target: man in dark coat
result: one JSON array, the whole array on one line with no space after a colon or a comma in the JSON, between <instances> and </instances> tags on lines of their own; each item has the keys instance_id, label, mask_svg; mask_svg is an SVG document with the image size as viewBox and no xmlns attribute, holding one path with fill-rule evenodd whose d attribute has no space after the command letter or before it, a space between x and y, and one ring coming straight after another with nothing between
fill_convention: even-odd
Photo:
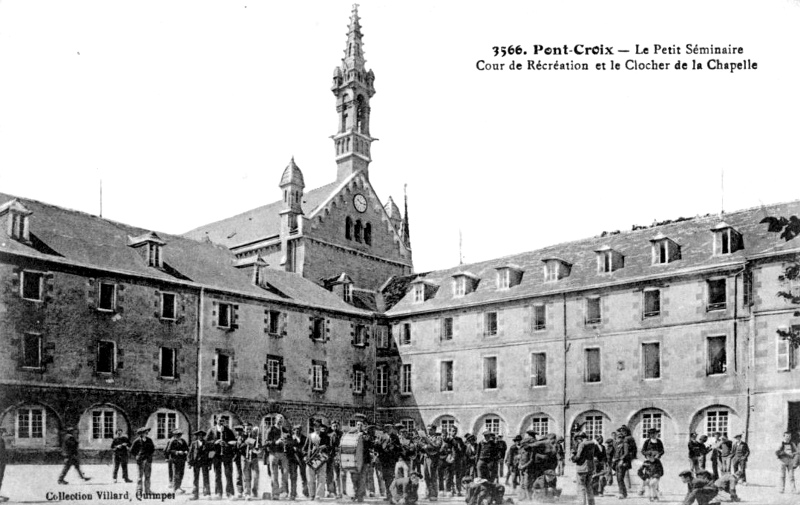
<instances>
[{"instance_id":1,"label":"man in dark coat","mask_svg":"<svg viewBox=\"0 0 800 505\"><path fill-rule=\"evenodd\" d=\"M585 433L579 432L574 436L578 444L571 460L576 464L576 478L578 499L582 499L583 505L594 505L594 495L592 487L592 477L594 474L594 463L596 444L594 440L590 440Z\"/></svg>"},{"instance_id":2,"label":"man in dark coat","mask_svg":"<svg viewBox=\"0 0 800 505\"><path fill-rule=\"evenodd\" d=\"M155 449L154 443L148 435L150 427L142 427L137 430L137 437L133 442L130 453L135 457L138 469L137 492L151 493L150 484L151 480L152 460Z\"/></svg>"},{"instance_id":3,"label":"man in dark coat","mask_svg":"<svg viewBox=\"0 0 800 505\"><path fill-rule=\"evenodd\" d=\"M4 436L6 432L4 428L0 427L0 489L2 489L2 484L4 476L5 469L7 461L7 457L6 446ZM0 496L0 502L8 501L8 498L4 496Z\"/></svg>"},{"instance_id":4,"label":"man in dark coat","mask_svg":"<svg viewBox=\"0 0 800 505\"><path fill-rule=\"evenodd\" d=\"M70 427L65 431L67 432L62 445L62 454L64 458L64 465L61 473L58 479L58 484L66 485L67 483L64 479L71 466L74 466L80 477L85 481L91 480L90 478L83 475L80 468L78 440L75 435L76 431L74 427Z\"/></svg>"},{"instance_id":5,"label":"man in dark coat","mask_svg":"<svg viewBox=\"0 0 800 505\"><path fill-rule=\"evenodd\" d=\"M780 493L784 493L786 488L786 477L789 476L789 482L791 486L791 492L796 493L796 488L794 471L800 460L800 454L795 443L792 440L792 436L791 432L785 432L780 447L775 453L781 464L781 486Z\"/></svg>"},{"instance_id":6,"label":"man in dark coat","mask_svg":"<svg viewBox=\"0 0 800 505\"><path fill-rule=\"evenodd\" d=\"M446 469L445 478L446 484L445 489L452 495L462 496L462 486L461 482L465 472L465 458L466 447L462 438L458 436L458 428L455 426L449 426L449 435L447 444L449 454L445 458Z\"/></svg>"},{"instance_id":7,"label":"man in dark coat","mask_svg":"<svg viewBox=\"0 0 800 505\"><path fill-rule=\"evenodd\" d=\"M343 432L340 428L339 422L335 420L331 422L331 427L329 435L331 456L326 467L327 476L328 496L334 496L338 499L345 495L344 484L346 481L346 472L342 472L341 467L341 460L340 445Z\"/></svg>"},{"instance_id":8,"label":"man in dark coat","mask_svg":"<svg viewBox=\"0 0 800 505\"><path fill-rule=\"evenodd\" d=\"M691 432L688 444L688 455L693 475L696 475L705 468L705 457L708 450L707 449L703 441L698 440L697 433Z\"/></svg>"},{"instance_id":9,"label":"man in dark coat","mask_svg":"<svg viewBox=\"0 0 800 505\"><path fill-rule=\"evenodd\" d=\"M377 443L379 447L377 464L380 466L380 473L384 483L384 489L386 493L386 499L388 502L391 498L390 491L390 487L395 478L395 467L399 459L400 447L400 440L395 428L394 424L389 423L384 425L384 430L383 435L378 438Z\"/></svg>"},{"instance_id":10,"label":"man in dark coat","mask_svg":"<svg viewBox=\"0 0 800 505\"><path fill-rule=\"evenodd\" d=\"M121 468L123 480L127 483L133 482L129 479L128 472L128 462L130 443L128 437L123 434L123 430L119 429L116 432L116 436L113 440L111 446L113 454L113 479L116 484L117 480L118 470Z\"/></svg>"},{"instance_id":11,"label":"man in dark coat","mask_svg":"<svg viewBox=\"0 0 800 505\"><path fill-rule=\"evenodd\" d=\"M304 497L308 497L308 489L307 478L305 468L305 456L303 450L307 442L307 437L302 434L302 428L299 424L293 426L291 435L286 441L284 448L288 463L289 498L293 499L297 497L297 491L298 473L302 484L302 493Z\"/></svg>"},{"instance_id":12,"label":"man in dark coat","mask_svg":"<svg viewBox=\"0 0 800 505\"><path fill-rule=\"evenodd\" d=\"M484 440L477 444L476 455L476 460L477 476L490 482L494 482L497 477L497 457L498 451L495 440L495 434L487 429L483 431Z\"/></svg>"},{"instance_id":13,"label":"man in dark coat","mask_svg":"<svg viewBox=\"0 0 800 505\"><path fill-rule=\"evenodd\" d=\"M187 443L182 437L182 431L176 428L172 433L173 437L169 441L166 446L164 452L168 464L172 469L172 476L171 487L177 493L185 493L181 488L182 481L184 476L185 466L189 448Z\"/></svg>"},{"instance_id":14,"label":"man in dark coat","mask_svg":"<svg viewBox=\"0 0 800 505\"><path fill-rule=\"evenodd\" d=\"M436 425L432 424L428 426L429 430L427 435L422 440L422 446L424 457L424 475L427 491L427 496L429 501L436 501L438 498L438 480L440 453L443 446L442 438L436 431Z\"/></svg>"},{"instance_id":15,"label":"man in dark coat","mask_svg":"<svg viewBox=\"0 0 800 505\"><path fill-rule=\"evenodd\" d=\"M627 489L625 481L628 472L631 468L632 457L630 453L630 447L625 439L625 435L621 432L617 432L617 437L614 444L614 459L612 463L613 468L616 474L619 491L619 496L624 498L627 497Z\"/></svg>"},{"instance_id":16,"label":"man in dark coat","mask_svg":"<svg viewBox=\"0 0 800 505\"><path fill-rule=\"evenodd\" d=\"M740 475L739 482L740 485L746 485L746 471L747 463L750 453L748 444L742 440L743 436L742 434L737 434L734 438L732 449L731 472L736 473Z\"/></svg>"},{"instance_id":17,"label":"man in dark coat","mask_svg":"<svg viewBox=\"0 0 800 505\"><path fill-rule=\"evenodd\" d=\"M236 437L233 431L225 424L227 420L224 416L220 416L215 427L214 427L206 434L206 442L210 445L209 450L209 454L215 474L215 493L217 497L222 497L223 491L222 475L224 469L225 479L225 493L228 498L234 497L233 472L233 460L235 455Z\"/></svg>"},{"instance_id":18,"label":"man in dark coat","mask_svg":"<svg viewBox=\"0 0 800 505\"><path fill-rule=\"evenodd\" d=\"M199 494L200 474L202 474L203 482L203 496L210 496L209 470L210 462L208 458L208 444L204 441L206 432L202 430L198 430L194 432L195 439L190 446L188 456L188 464L193 470L193 488L191 500L199 500Z\"/></svg>"}]
</instances>

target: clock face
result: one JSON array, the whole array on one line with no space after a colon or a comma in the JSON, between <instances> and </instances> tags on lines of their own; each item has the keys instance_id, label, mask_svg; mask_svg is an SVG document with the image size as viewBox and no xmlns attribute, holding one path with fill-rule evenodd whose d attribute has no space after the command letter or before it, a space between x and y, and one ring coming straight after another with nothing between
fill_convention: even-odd
<instances>
[{"instance_id":1,"label":"clock face","mask_svg":"<svg viewBox=\"0 0 800 505\"><path fill-rule=\"evenodd\" d=\"M367 207L367 201L363 194L355 194L353 201L354 205L357 211L362 213L366 211Z\"/></svg>"}]
</instances>

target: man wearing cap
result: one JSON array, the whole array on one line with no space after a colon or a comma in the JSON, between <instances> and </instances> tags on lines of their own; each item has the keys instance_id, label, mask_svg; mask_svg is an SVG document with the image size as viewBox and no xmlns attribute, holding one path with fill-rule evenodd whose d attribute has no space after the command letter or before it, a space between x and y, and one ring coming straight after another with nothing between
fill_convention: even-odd
<instances>
[{"instance_id":1,"label":"man wearing cap","mask_svg":"<svg viewBox=\"0 0 800 505\"><path fill-rule=\"evenodd\" d=\"M748 444L742 440L743 436L742 434L737 434L734 438L733 446L731 451L732 455L731 462L731 471L740 475L739 482L742 485L746 485L746 467L750 452Z\"/></svg>"},{"instance_id":2,"label":"man wearing cap","mask_svg":"<svg viewBox=\"0 0 800 505\"><path fill-rule=\"evenodd\" d=\"M117 482L117 477L119 469L121 468L123 480L127 483L133 482L129 479L128 472L128 462L130 442L127 436L123 435L123 430L117 428L116 435L111 444L111 448L113 456L113 471L112 476L115 483Z\"/></svg>"},{"instance_id":3,"label":"man wearing cap","mask_svg":"<svg viewBox=\"0 0 800 505\"><path fill-rule=\"evenodd\" d=\"M242 461L246 447L246 439L245 428L241 425L236 425L234 429L236 439L233 461L233 466L235 470L235 485L237 494L237 498L242 499L244 490L244 478L243 461Z\"/></svg>"},{"instance_id":4,"label":"man wearing cap","mask_svg":"<svg viewBox=\"0 0 800 505\"><path fill-rule=\"evenodd\" d=\"M420 474L412 471L408 477L398 477L394 479L390 485L388 492L390 503L400 505L415 505L418 500L418 491Z\"/></svg>"},{"instance_id":5,"label":"man wearing cap","mask_svg":"<svg viewBox=\"0 0 800 505\"><path fill-rule=\"evenodd\" d=\"M650 428L647 433L649 438L642 444L642 454L650 453L654 453L656 459L660 460L664 453L664 447L662 442L658 437L659 431L654 428ZM647 488L646 484L643 480L642 486L639 492L639 496L643 496ZM663 475L663 468L662 473Z\"/></svg>"},{"instance_id":6,"label":"man wearing cap","mask_svg":"<svg viewBox=\"0 0 800 505\"><path fill-rule=\"evenodd\" d=\"M484 441L477 443L476 454L476 464L477 476L490 482L494 482L497 477L496 473L497 469L497 455L498 451L495 441L495 433L488 429L483 430Z\"/></svg>"},{"instance_id":7,"label":"man wearing cap","mask_svg":"<svg viewBox=\"0 0 800 505\"><path fill-rule=\"evenodd\" d=\"M565 458L565 441L564 437L558 437L556 443L557 459L558 459L556 472L558 476L564 476Z\"/></svg>"},{"instance_id":8,"label":"man wearing cap","mask_svg":"<svg viewBox=\"0 0 800 505\"><path fill-rule=\"evenodd\" d=\"M422 440L422 447L424 458L423 462L424 476L427 492L428 501L436 501L438 498L439 466L440 453L442 450L443 444L441 436L437 433L435 424L428 425L428 433Z\"/></svg>"},{"instance_id":9,"label":"man wearing cap","mask_svg":"<svg viewBox=\"0 0 800 505\"><path fill-rule=\"evenodd\" d=\"M153 441L148 435L150 427L142 427L137 430L137 437L134 441L131 448L131 454L135 457L138 469L137 492L151 493L150 485L152 465L152 458L155 451L155 447Z\"/></svg>"},{"instance_id":10,"label":"man wearing cap","mask_svg":"<svg viewBox=\"0 0 800 505\"><path fill-rule=\"evenodd\" d=\"M259 429L251 424L247 422L245 432L246 438L244 442L244 446L241 452L241 456L244 475L244 493L247 500L259 498L258 490L259 488L260 468L260 460L262 452L262 441L260 437Z\"/></svg>"},{"instance_id":11,"label":"man wearing cap","mask_svg":"<svg viewBox=\"0 0 800 505\"><path fill-rule=\"evenodd\" d=\"M507 451L505 459L505 464L508 468L508 472L505 479L505 485L508 486L511 481L512 490L516 490L519 483L519 468L518 468L520 456L520 447L522 439L522 435L516 435L512 440L512 444Z\"/></svg>"},{"instance_id":12,"label":"man wearing cap","mask_svg":"<svg viewBox=\"0 0 800 505\"><path fill-rule=\"evenodd\" d=\"M206 441L209 446L209 458L214 469L215 477L215 493L218 498L221 498L223 494L223 480L222 482L223 470L225 477L225 493L228 498L234 497L233 474L233 461L236 450L236 437L233 431L226 424L228 420L227 416L218 416L216 425L212 427L206 435Z\"/></svg>"},{"instance_id":13,"label":"man wearing cap","mask_svg":"<svg viewBox=\"0 0 800 505\"><path fill-rule=\"evenodd\" d=\"M465 468L465 476L474 477L476 476L476 466L477 444L475 435L471 433L467 433L464 438L465 444L464 462Z\"/></svg>"},{"instance_id":14,"label":"man wearing cap","mask_svg":"<svg viewBox=\"0 0 800 505\"><path fill-rule=\"evenodd\" d=\"M384 431L378 442L379 447L377 464L380 466L380 474L383 481L383 489L385 493L385 499L390 502L391 498L389 493L390 487L395 477L395 468L398 462L400 455L400 441L395 426L391 423L384 424Z\"/></svg>"},{"instance_id":15,"label":"man wearing cap","mask_svg":"<svg viewBox=\"0 0 800 505\"><path fill-rule=\"evenodd\" d=\"M7 454L5 440L4 436L6 432L5 428L0 427L0 489L2 489L2 484L4 476L5 469L7 462ZM8 497L0 496L0 502L8 501Z\"/></svg>"},{"instance_id":16,"label":"man wearing cap","mask_svg":"<svg viewBox=\"0 0 800 505\"><path fill-rule=\"evenodd\" d=\"M169 466L172 470L172 476L171 487L177 493L184 493L181 486L184 475L185 465L189 447L187 443L182 437L182 432L179 428L172 431L172 437L167 444L164 450L165 458Z\"/></svg>"},{"instance_id":17,"label":"man wearing cap","mask_svg":"<svg viewBox=\"0 0 800 505\"><path fill-rule=\"evenodd\" d=\"M588 439L585 432L580 432L575 435L575 439L578 444L576 448L575 453L572 457L572 461L576 464L576 472L577 494L584 505L594 505L594 496L591 479L594 473L594 460L596 445L594 441Z\"/></svg>"},{"instance_id":18,"label":"man wearing cap","mask_svg":"<svg viewBox=\"0 0 800 505\"><path fill-rule=\"evenodd\" d=\"M535 481L532 486L534 500L541 501L551 501L561 496L562 490L557 487L557 478L555 470L548 469L539 477Z\"/></svg>"},{"instance_id":19,"label":"man wearing cap","mask_svg":"<svg viewBox=\"0 0 800 505\"><path fill-rule=\"evenodd\" d=\"M705 456L707 452L707 449L704 443L697 438L697 433L693 432L689 434L688 449L688 456L693 474L696 475L700 470L705 468Z\"/></svg>"},{"instance_id":20,"label":"man wearing cap","mask_svg":"<svg viewBox=\"0 0 800 505\"><path fill-rule=\"evenodd\" d=\"M364 426L366 419L365 415L358 413L353 416L357 424L351 433L362 433L363 455L362 465L360 470L351 470L350 473L354 491L354 495L353 500L357 502L363 502L366 492L366 483L368 476L372 475L371 467L368 463L369 459L369 453L372 443L371 437L366 432Z\"/></svg>"},{"instance_id":21,"label":"man wearing cap","mask_svg":"<svg viewBox=\"0 0 800 505\"><path fill-rule=\"evenodd\" d=\"M498 453L497 456L497 467L498 465L497 474L498 478L504 477L504 460L507 452L508 446L503 437L503 433L498 433L496 436L496 444Z\"/></svg>"},{"instance_id":22,"label":"man wearing cap","mask_svg":"<svg viewBox=\"0 0 800 505\"><path fill-rule=\"evenodd\" d=\"M622 431L617 431L616 439L614 443L614 458L612 464L617 480L619 491L619 496L623 498L627 497L627 488L625 479L631 466L632 457L630 453L630 447L625 439L625 435Z\"/></svg>"},{"instance_id":23,"label":"man wearing cap","mask_svg":"<svg viewBox=\"0 0 800 505\"><path fill-rule=\"evenodd\" d=\"M445 479L446 485L445 490L452 496L462 496L462 481L464 473L465 461L465 453L466 449L464 441L458 435L458 429L455 425L451 425L448 429L449 433L448 441L450 448L450 455L452 455L452 462L444 461L448 464L445 470Z\"/></svg>"},{"instance_id":24,"label":"man wearing cap","mask_svg":"<svg viewBox=\"0 0 800 505\"><path fill-rule=\"evenodd\" d=\"M326 466L329 455L329 439L321 421L315 419L314 424L314 431L307 437L304 445L301 450L305 457L305 463L304 468L308 485L308 496L310 500L321 499L325 497L326 481Z\"/></svg>"},{"instance_id":25,"label":"man wearing cap","mask_svg":"<svg viewBox=\"0 0 800 505\"><path fill-rule=\"evenodd\" d=\"M522 501L530 499L532 492L534 469L534 451L532 445L536 440L536 432L532 430L527 430L525 439L521 443L517 453L518 454L517 463L517 470L520 475L519 499Z\"/></svg>"},{"instance_id":26,"label":"man wearing cap","mask_svg":"<svg viewBox=\"0 0 800 505\"><path fill-rule=\"evenodd\" d=\"M198 430L194 432L195 439L189 447L188 460L188 464L193 470L193 488L191 500L199 500L199 490L200 476L202 473L203 483L203 496L210 496L209 468L210 462L208 456L208 445L205 441L206 432L202 430Z\"/></svg>"},{"instance_id":27,"label":"man wearing cap","mask_svg":"<svg viewBox=\"0 0 800 505\"><path fill-rule=\"evenodd\" d=\"M395 478L402 477L408 477L411 464L415 456L415 447L406 430L401 423L398 423L394 426L397 430L399 443L398 460L395 465L394 472Z\"/></svg>"},{"instance_id":28,"label":"man wearing cap","mask_svg":"<svg viewBox=\"0 0 800 505\"><path fill-rule=\"evenodd\" d=\"M62 454L64 458L64 466L58 480L58 484L68 484L64 479L70 467L74 466L80 477L85 481L91 480L82 474L80 467L78 441L75 435L75 427L68 427L62 445Z\"/></svg>"},{"instance_id":29,"label":"man wearing cap","mask_svg":"<svg viewBox=\"0 0 800 505\"><path fill-rule=\"evenodd\" d=\"M684 483L686 483L688 489L687 494L683 501L683 505L692 505L696 500L699 505L708 505L711 500L718 495L718 489L713 485L711 473L701 469L693 479L692 472L687 470L680 473L679 475Z\"/></svg>"},{"instance_id":30,"label":"man wearing cap","mask_svg":"<svg viewBox=\"0 0 800 505\"><path fill-rule=\"evenodd\" d=\"M331 429L329 434L330 448L330 458L326 467L327 474L326 478L327 482L328 492L327 496L339 498L346 494L344 488L344 484L346 480L346 474L343 474L341 468L341 458L340 445L343 434L338 421L334 420L331 423Z\"/></svg>"},{"instance_id":31,"label":"man wearing cap","mask_svg":"<svg viewBox=\"0 0 800 505\"><path fill-rule=\"evenodd\" d=\"M302 434L302 429L301 425L297 424L292 426L292 430L291 434L286 440L284 446L284 450L288 463L288 490L290 499L295 499L297 496L297 491L298 473L302 484L302 493L304 497L308 497L308 489L307 478L305 468L305 459L304 448L307 443L307 437Z\"/></svg>"}]
</instances>

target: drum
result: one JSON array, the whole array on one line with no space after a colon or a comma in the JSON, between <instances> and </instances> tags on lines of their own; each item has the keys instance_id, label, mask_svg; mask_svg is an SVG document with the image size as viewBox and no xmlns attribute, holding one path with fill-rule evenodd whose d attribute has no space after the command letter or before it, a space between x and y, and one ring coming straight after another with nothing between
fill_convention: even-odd
<instances>
[{"instance_id":1,"label":"drum","mask_svg":"<svg viewBox=\"0 0 800 505\"><path fill-rule=\"evenodd\" d=\"M348 433L343 435L340 444L341 466L342 470L355 471L361 471L364 458L363 455L364 450L363 433Z\"/></svg>"}]
</instances>

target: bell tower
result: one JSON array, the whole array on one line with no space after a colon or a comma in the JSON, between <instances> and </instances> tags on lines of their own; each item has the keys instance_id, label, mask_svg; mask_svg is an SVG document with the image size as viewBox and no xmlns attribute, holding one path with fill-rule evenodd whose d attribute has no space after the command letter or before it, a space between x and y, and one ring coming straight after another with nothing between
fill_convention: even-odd
<instances>
[{"instance_id":1,"label":"bell tower","mask_svg":"<svg viewBox=\"0 0 800 505\"><path fill-rule=\"evenodd\" d=\"M334 69L332 91L336 98L336 107L338 119L337 133L332 136L335 146L337 169L337 182L361 170L368 179L368 167L371 160L371 144L375 139L370 134L370 99L375 94L373 71L365 69L365 60L363 55L361 26L358 14L358 5L354 3L350 19L346 45L341 65Z\"/></svg>"}]
</instances>

